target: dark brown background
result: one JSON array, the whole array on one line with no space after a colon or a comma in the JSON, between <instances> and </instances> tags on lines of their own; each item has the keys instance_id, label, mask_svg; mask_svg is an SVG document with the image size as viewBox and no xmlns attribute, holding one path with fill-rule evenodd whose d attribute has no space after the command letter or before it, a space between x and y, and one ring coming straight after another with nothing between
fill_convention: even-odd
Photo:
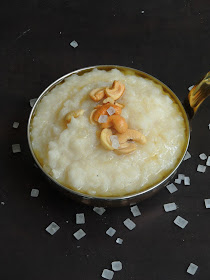
<instances>
[{"instance_id":1,"label":"dark brown background","mask_svg":"<svg viewBox=\"0 0 210 280\"><path fill-rule=\"evenodd\" d=\"M165 189L151 199L139 204L142 215L134 220L138 227L130 233L122 224L126 217L132 218L129 208L108 209L102 217L93 212L91 208L75 203L51 188L48 182L44 180L39 170L34 167L27 143L26 132L27 121L30 111L29 100L38 96L53 81L64 74L82 67L100 64L115 64L133 67L154 75L168 85L178 96L182 102L190 87L209 70L210 52L210 27L209 23L210 9L209 0L192 1L176 0L82 1L63 1L48 0L14 1L0 2L0 20L1 36L0 53L1 57L0 70L1 116L0 120L1 136L0 154L1 158L1 172L0 199L5 205L0 204L0 279L79 279L99 279L103 268L110 268L110 263L115 259L123 262L123 270L115 274L114 279L139 279L162 280L192 279L186 270L190 262L197 264L199 269L193 279L205 280L210 278L210 210L204 208L204 198L210 198L210 168L203 174L196 172L197 163L203 163L197 156L202 152L210 154L208 123L210 123L210 100L206 100L194 119L190 147L192 158L181 165L180 172L191 177L191 187L178 186L178 191L172 195ZM81 226L88 235L80 241L76 241L72 235L80 226L75 225L75 213L85 212L86 224ZM178 214L190 222L183 231L174 225L173 221ZM54 236L50 236L44 229L54 220L61 228ZM176 202L179 208L176 212L164 213L163 203ZM11 147L12 143L21 143L22 154L12 154ZM108 237L105 232L110 225L118 231L113 238ZM39 198L30 198L31 188L38 188L40 192ZM79 47L75 50L68 44L73 40L78 41ZM124 243L120 246L115 243L116 237L124 238ZM20 127L16 130L12 128L13 121L20 121Z\"/></svg>"}]
</instances>

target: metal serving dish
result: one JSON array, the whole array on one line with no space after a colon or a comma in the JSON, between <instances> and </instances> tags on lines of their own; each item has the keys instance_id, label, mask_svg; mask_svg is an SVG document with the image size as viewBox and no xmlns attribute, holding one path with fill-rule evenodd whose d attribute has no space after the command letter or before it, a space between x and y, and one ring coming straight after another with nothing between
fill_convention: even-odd
<instances>
[{"instance_id":1,"label":"metal serving dish","mask_svg":"<svg viewBox=\"0 0 210 280\"><path fill-rule=\"evenodd\" d=\"M101 206L107 207L120 206L132 205L151 196L167 185L176 173L178 168L182 162L188 147L190 139L190 124L193 117L200 105L210 94L210 72L190 91L183 104L180 101L173 91L160 81L147 73L131 68L112 65L103 65L99 66L94 66L81 69L72 72L65 75L54 82L44 90L37 100L30 114L28 122L27 133L29 146L33 157L36 163L52 184L55 187L59 190L62 191L73 199L88 205ZM175 168L164 177L156 184L148 187L138 192L120 197L100 197L87 195L68 188L58 182L44 171L33 150L31 142L30 130L31 128L31 122L36 112L36 109L43 96L47 95L56 85L63 83L66 78L74 74L83 75L84 73L92 71L95 68L108 71L113 69L117 69L123 72L143 77L148 79L162 86L164 91L178 104L182 113L186 126L186 143L181 155L177 162Z\"/></svg>"}]
</instances>

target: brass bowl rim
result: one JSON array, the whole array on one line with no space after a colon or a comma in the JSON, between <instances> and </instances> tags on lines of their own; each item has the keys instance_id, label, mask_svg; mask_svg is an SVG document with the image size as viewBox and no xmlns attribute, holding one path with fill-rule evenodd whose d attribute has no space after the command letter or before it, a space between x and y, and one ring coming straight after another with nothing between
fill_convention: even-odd
<instances>
[{"instance_id":1,"label":"brass bowl rim","mask_svg":"<svg viewBox=\"0 0 210 280\"><path fill-rule=\"evenodd\" d=\"M30 113L28 121L27 130L27 135L29 147L32 155L36 163L45 175L57 185L66 191L70 192L71 194L79 196L85 200L91 199L89 200L95 199L99 201L111 201L128 200L136 197L143 196L161 186L168 181L170 177L174 174L182 162L184 158L188 148L190 139L190 129L189 120L187 116L186 112L181 102L175 93L166 85L158 79L151 75L143 71L133 68L124 66L114 65L96 65L82 68L68 73L59 78L50 84L40 95L37 99ZM36 157L32 147L31 139L30 135L31 121L34 114L36 110L37 106L44 96L48 94L55 86L59 84L68 77L74 75L72 74L77 74L84 71L90 71L94 69L106 68L104 67L116 69L120 70L120 68L129 70L137 72L146 76L154 82L155 80L160 86L164 85L167 90L172 94L178 104L182 109L183 116L185 120L186 126L188 133L188 138L186 142L186 147L183 152L183 154L174 169L169 173L167 177L166 177L158 183L142 191L137 192L123 196L115 196L111 197L107 196L108 197L102 196L92 196L66 187L57 181L45 171L41 165Z\"/></svg>"}]
</instances>

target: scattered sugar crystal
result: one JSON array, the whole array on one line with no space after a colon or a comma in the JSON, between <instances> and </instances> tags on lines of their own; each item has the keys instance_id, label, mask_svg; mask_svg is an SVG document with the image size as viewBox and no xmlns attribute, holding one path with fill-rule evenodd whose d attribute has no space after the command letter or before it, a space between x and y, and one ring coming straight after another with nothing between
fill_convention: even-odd
<instances>
[{"instance_id":1,"label":"scattered sugar crystal","mask_svg":"<svg viewBox=\"0 0 210 280\"><path fill-rule=\"evenodd\" d=\"M76 224L85 224L85 217L84 213L80 213L76 214Z\"/></svg>"},{"instance_id":2,"label":"scattered sugar crystal","mask_svg":"<svg viewBox=\"0 0 210 280\"><path fill-rule=\"evenodd\" d=\"M174 223L178 226L183 229L184 228L185 228L188 223L188 221L183 218L179 216L178 215L174 221Z\"/></svg>"},{"instance_id":3,"label":"scattered sugar crystal","mask_svg":"<svg viewBox=\"0 0 210 280\"><path fill-rule=\"evenodd\" d=\"M190 185L190 178L189 177L185 177L184 180L184 185Z\"/></svg>"},{"instance_id":4,"label":"scattered sugar crystal","mask_svg":"<svg viewBox=\"0 0 210 280\"><path fill-rule=\"evenodd\" d=\"M76 239L79 240L85 236L87 234L81 229L78 230L78 231L73 234Z\"/></svg>"},{"instance_id":5,"label":"scattered sugar crystal","mask_svg":"<svg viewBox=\"0 0 210 280\"><path fill-rule=\"evenodd\" d=\"M122 263L119 261L114 261L111 263L112 267L113 272L114 271L118 271L122 270Z\"/></svg>"},{"instance_id":6,"label":"scattered sugar crystal","mask_svg":"<svg viewBox=\"0 0 210 280\"><path fill-rule=\"evenodd\" d=\"M39 194L39 190L37 189L32 189L31 192L31 197L38 197Z\"/></svg>"},{"instance_id":7,"label":"scattered sugar crystal","mask_svg":"<svg viewBox=\"0 0 210 280\"><path fill-rule=\"evenodd\" d=\"M115 113L115 109L111 106L107 109L107 111L110 116L114 114Z\"/></svg>"},{"instance_id":8,"label":"scattered sugar crystal","mask_svg":"<svg viewBox=\"0 0 210 280\"><path fill-rule=\"evenodd\" d=\"M188 87L189 92L194 86L193 84L192 86Z\"/></svg>"},{"instance_id":9,"label":"scattered sugar crystal","mask_svg":"<svg viewBox=\"0 0 210 280\"><path fill-rule=\"evenodd\" d=\"M123 222L126 227L130 230L133 230L136 226L136 225L133 221L128 218Z\"/></svg>"},{"instance_id":10,"label":"scattered sugar crystal","mask_svg":"<svg viewBox=\"0 0 210 280\"><path fill-rule=\"evenodd\" d=\"M108 116L106 115L100 115L100 117L98 119L98 123L106 123L107 122Z\"/></svg>"},{"instance_id":11,"label":"scattered sugar crystal","mask_svg":"<svg viewBox=\"0 0 210 280\"><path fill-rule=\"evenodd\" d=\"M210 199L205 199L204 202L205 202L205 206L206 208L210 208Z\"/></svg>"},{"instance_id":12,"label":"scattered sugar crystal","mask_svg":"<svg viewBox=\"0 0 210 280\"><path fill-rule=\"evenodd\" d=\"M208 156L208 158L206 162L206 165L209 166L210 166L210 156Z\"/></svg>"},{"instance_id":13,"label":"scattered sugar crystal","mask_svg":"<svg viewBox=\"0 0 210 280\"><path fill-rule=\"evenodd\" d=\"M115 141L115 139L112 143L112 147L115 149L118 149L120 145L119 142L120 141Z\"/></svg>"},{"instance_id":14,"label":"scattered sugar crystal","mask_svg":"<svg viewBox=\"0 0 210 280\"><path fill-rule=\"evenodd\" d=\"M177 191L178 190L174 184L172 183L166 186L166 187L170 193L173 193Z\"/></svg>"},{"instance_id":15,"label":"scattered sugar crystal","mask_svg":"<svg viewBox=\"0 0 210 280\"><path fill-rule=\"evenodd\" d=\"M121 245L123 243L123 239L119 238L117 238L116 241L116 243Z\"/></svg>"},{"instance_id":16,"label":"scattered sugar crystal","mask_svg":"<svg viewBox=\"0 0 210 280\"><path fill-rule=\"evenodd\" d=\"M111 134L110 139L112 143L112 147L115 149L118 149L120 145L119 143L118 136L116 135L112 135Z\"/></svg>"},{"instance_id":17,"label":"scattered sugar crystal","mask_svg":"<svg viewBox=\"0 0 210 280\"><path fill-rule=\"evenodd\" d=\"M53 235L61 228L54 222L52 222L46 229L46 231L52 235Z\"/></svg>"},{"instance_id":18,"label":"scattered sugar crystal","mask_svg":"<svg viewBox=\"0 0 210 280\"><path fill-rule=\"evenodd\" d=\"M203 153L199 155L200 159L202 160L206 160L207 158L206 154L204 153Z\"/></svg>"},{"instance_id":19,"label":"scattered sugar crystal","mask_svg":"<svg viewBox=\"0 0 210 280\"><path fill-rule=\"evenodd\" d=\"M164 208L165 212L168 212L173 211L177 209L177 207L175 203L167 203L169 204L164 204Z\"/></svg>"},{"instance_id":20,"label":"scattered sugar crystal","mask_svg":"<svg viewBox=\"0 0 210 280\"><path fill-rule=\"evenodd\" d=\"M101 276L105 279L111 280L112 278L113 280L114 272L113 271L106 269L104 269Z\"/></svg>"},{"instance_id":21,"label":"scattered sugar crystal","mask_svg":"<svg viewBox=\"0 0 210 280\"><path fill-rule=\"evenodd\" d=\"M189 152L187 151L184 158L184 161L189 159L190 157L191 159L191 156Z\"/></svg>"},{"instance_id":22,"label":"scattered sugar crystal","mask_svg":"<svg viewBox=\"0 0 210 280\"><path fill-rule=\"evenodd\" d=\"M19 122L14 122L13 124L13 128L15 128L15 129L19 127Z\"/></svg>"},{"instance_id":23,"label":"scattered sugar crystal","mask_svg":"<svg viewBox=\"0 0 210 280\"><path fill-rule=\"evenodd\" d=\"M74 48L78 47L78 45L77 41L73 40L74 41L70 42L70 46L72 46Z\"/></svg>"},{"instance_id":24,"label":"scattered sugar crystal","mask_svg":"<svg viewBox=\"0 0 210 280\"><path fill-rule=\"evenodd\" d=\"M189 268L188 266L187 273L188 273L192 275L194 275L196 272L198 268L198 266L192 263L190 263Z\"/></svg>"},{"instance_id":25,"label":"scattered sugar crystal","mask_svg":"<svg viewBox=\"0 0 210 280\"><path fill-rule=\"evenodd\" d=\"M14 144L13 143L12 148L13 153L16 153L21 152L20 144Z\"/></svg>"},{"instance_id":26,"label":"scattered sugar crystal","mask_svg":"<svg viewBox=\"0 0 210 280\"><path fill-rule=\"evenodd\" d=\"M197 167L197 171L203 173L206 171L206 166L202 165L199 164Z\"/></svg>"},{"instance_id":27,"label":"scattered sugar crystal","mask_svg":"<svg viewBox=\"0 0 210 280\"><path fill-rule=\"evenodd\" d=\"M104 209L106 208L100 207L94 207L93 210L94 211L98 214L101 215L103 215L106 210Z\"/></svg>"},{"instance_id":28,"label":"scattered sugar crystal","mask_svg":"<svg viewBox=\"0 0 210 280\"><path fill-rule=\"evenodd\" d=\"M143 10L141 12L143 15L145 11Z\"/></svg>"},{"instance_id":29,"label":"scattered sugar crystal","mask_svg":"<svg viewBox=\"0 0 210 280\"><path fill-rule=\"evenodd\" d=\"M133 206L130 208L130 209L134 217L136 217L141 215L141 213L137 205Z\"/></svg>"},{"instance_id":30,"label":"scattered sugar crystal","mask_svg":"<svg viewBox=\"0 0 210 280\"><path fill-rule=\"evenodd\" d=\"M184 174L178 174L178 179L183 180L184 180L185 176Z\"/></svg>"},{"instance_id":31,"label":"scattered sugar crystal","mask_svg":"<svg viewBox=\"0 0 210 280\"><path fill-rule=\"evenodd\" d=\"M111 238L116 232L116 230L114 228L110 227L106 232L106 234L110 236Z\"/></svg>"},{"instance_id":32,"label":"scattered sugar crystal","mask_svg":"<svg viewBox=\"0 0 210 280\"><path fill-rule=\"evenodd\" d=\"M33 109L33 107L37 100L37 98L33 98L35 99L30 99L30 105Z\"/></svg>"},{"instance_id":33,"label":"scattered sugar crystal","mask_svg":"<svg viewBox=\"0 0 210 280\"><path fill-rule=\"evenodd\" d=\"M5 201L4 203L2 200L1 205L5 205Z\"/></svg>"},{"instance_id":34,"label":"scattered sugar crystal","mask_svg":"<svg viewBox=\"0 0 210 280\"><path fill-rule=\"evenodd\" d=\"M210 124L208 124L208 127L210 131Z\"/></svg>"},{"instance_id":35,"label":"scattered sugar crystal","mask_svg":"<svg viewBox=\"0 0 210 280\"><path fill-rule=\"evenodd\" d=\"M181 184L181 179L177 178L177 180L176 178L174 182L177 184Z\"/></svg>"},{"instance_id":36,"label":"scattered sugar crystal","mask_svg":"<svg viewBox=\"0 0 210 280\"><path fill-rule=\"evenodd\" d=\"M116 135L111 135L110 138L111 141L117 140L118 142L118 136Z\"/></svg>"}]
</instances>

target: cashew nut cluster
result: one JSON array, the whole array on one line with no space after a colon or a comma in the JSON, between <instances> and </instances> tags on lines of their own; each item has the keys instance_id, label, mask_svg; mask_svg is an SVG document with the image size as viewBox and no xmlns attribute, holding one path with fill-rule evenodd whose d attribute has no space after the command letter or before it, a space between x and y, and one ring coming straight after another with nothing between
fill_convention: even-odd
<instances>
[{"instance_id":1,"label":"cashew nut cluster","mask_svg":"<svg viewBox=\"0 0 210 280\"><path fill-rule=\"evenodd\" d=\"M102 130L100 134L100 140L102 145L105 149L113 151L120 155L121 154L128 154L136 150L137 146L134 142L141 144L146 144L146 137L139 131L133 129L129 129L126 121L121 115L122 110L125 106L122 104L116 102L116 100L120 98L124 92L125 88L124 84L119 81L114 81L111 87L93 89L89 94L91 99L97 102L105 98L102 104L98 104L90 114L90 120L91 124L100 124Z\"/></svg>"}]
</instances>

